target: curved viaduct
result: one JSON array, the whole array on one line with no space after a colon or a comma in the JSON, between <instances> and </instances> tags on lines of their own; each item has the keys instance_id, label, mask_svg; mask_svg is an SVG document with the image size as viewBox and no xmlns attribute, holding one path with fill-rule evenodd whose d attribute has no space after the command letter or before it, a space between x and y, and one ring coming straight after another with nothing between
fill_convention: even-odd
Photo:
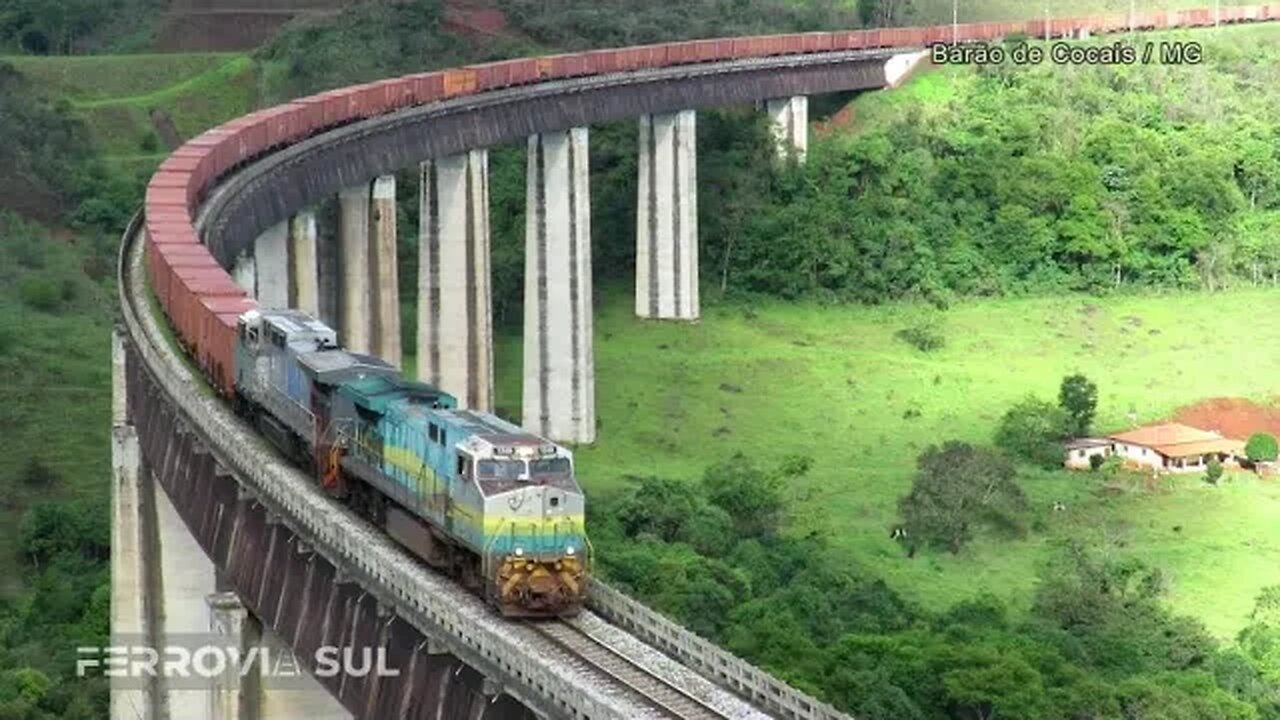
<instances>
[{"instance_id":1,"label":"curved viaduct","mask_svg":"<svg viewBox=\"0 0 1280 720\"><path fill-rule=\"evenodd\" d=\"M354 717L840 718L845 716L711 645L600 583L594 589L593 614L546 629L499 619L478 600L413 561L403 550L321 495L306 474L281 460L210 391L194 366L211 362L202 346L186 358L155 308L144 270L147 255L171 235L195 232L206 249L261 305L302 307L336 324L346 345L399 362L394 171L417 165L422 173L419 375L456 395L464 406L491 409L486 146L521 140L528 146L524 425L563 442L591 442L595 432L591 342L588 124L639 117L640 176L637 228L637 315L685 321L698 318L695 111L700 107L760 102L773 118L781 149L803 154L808 94L885 87L907 70L927 41L994 39L1015 32L1064 36L1146 27L1211 24L1204 10L1143 16L703 41L521 61L413 76L326 93L251 115L207 132L174 153L149 184L145 209L126 232L119 265L123 332L118 348L115 424L117 542L137 564L127 587L115 590L129 625L153 640L164 636L165 613L148 599L169 581L145 560L157 533L155 508L169 502L218 570L220 597L211 603L215 629L243 644L240 626L248 615L304 659L320 645L381 647L402 671L398 678L322 678L321 683ZM336 248L319 245L311 206L337 193L340 207ZM129 699L155 719L166 717L175 692L158 679ZM251 717L245 689L218 688L225 717ZM1280 6L1232 9L1229 21L1280 18ZM184 348L198 346L173 319Z\"/></svg>"}]
</instances>

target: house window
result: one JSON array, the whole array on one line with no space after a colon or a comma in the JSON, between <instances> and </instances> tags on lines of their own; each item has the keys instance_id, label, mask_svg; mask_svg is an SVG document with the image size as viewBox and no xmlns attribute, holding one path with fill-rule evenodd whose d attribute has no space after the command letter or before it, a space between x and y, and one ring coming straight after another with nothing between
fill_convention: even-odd
<instances>
[{"instance_id":1,"label":"house window","mask_svg":"<svg viewBox=\"0 0 1280 720\"><path fill-rule=\"evenodd\" d=\"M1077 457L1081 458L1085 457L1086 453L1086 451L1082 449L1077 451Z\"/></svg>"},{"instance_id":2,"label":"house window","mask_svg":"<svg viewBox=\"0 0 1280 720\"><path fill-rule=\"evenodd\" d=\"M439 430L437 425L433 423L429 423L428 432L429 439L434 442L438 441L439 437Z\"/></svg>"},{"instance_id":3,"label":"house window","mask_svg":"<svg viewBox=\"0 0 1280 720\"><path fill-rule=\"evenodd\" d=\"M1147 450L1146 448L1142 448L1141 451L1141 455L1146 456L1147 454Z\"/></svg>"}]
</instances>

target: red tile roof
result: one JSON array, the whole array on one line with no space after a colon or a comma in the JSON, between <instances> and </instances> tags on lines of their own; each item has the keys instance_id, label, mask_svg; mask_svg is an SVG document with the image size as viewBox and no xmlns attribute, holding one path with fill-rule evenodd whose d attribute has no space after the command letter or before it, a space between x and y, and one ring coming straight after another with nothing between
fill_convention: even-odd
<instances>
[{"instance_id":1,"label":"red tile roof","mask_svg":"<svg viewBox=\"0 0 1280 720\"><path fill-rule=\"evenodd\" d=\"M1184 457L1202 455L1212 453L1243 453L1244 442L1223 437L1219 434L1176 423L1163 423L1139 428L1129 431L1108 436L1110 440L1131 445L1148 447L1167 457Z\"/></svg>"}]
</instances>

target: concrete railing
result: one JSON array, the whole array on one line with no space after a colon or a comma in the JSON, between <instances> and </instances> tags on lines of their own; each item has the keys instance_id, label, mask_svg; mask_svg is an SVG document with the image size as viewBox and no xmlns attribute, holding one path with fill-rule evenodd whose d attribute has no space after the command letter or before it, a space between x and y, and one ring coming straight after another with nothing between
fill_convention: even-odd
<instances>
[{"instance_id":1,"label":"concrete railing","mask_svg":"<svg viewBox=\"0 0 1280 720\"><path fill-rule=\"evenodd\" d=\"M848 720L848 716L835 708L792 687L599 580L592 580L589 606L601 616L717 684L738 694L747 701L779 716L796 720Z\"/></svg>"}]
</instances>

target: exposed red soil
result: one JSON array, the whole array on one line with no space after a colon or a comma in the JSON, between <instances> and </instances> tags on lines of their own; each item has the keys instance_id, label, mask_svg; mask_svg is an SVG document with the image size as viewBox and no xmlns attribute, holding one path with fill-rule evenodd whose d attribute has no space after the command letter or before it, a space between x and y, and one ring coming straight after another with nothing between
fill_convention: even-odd
<instances>
[{"instance_id":1,"label":"exposed red soil","mask_svg":"<svg viewBox=\"0 0 1280 720\"><path fill-rule=\"evenodd\" d=\"M1280 408L1264 406L1242 398L1214 398L1178 409L1172 417L1175 421L1198 428L1216 431L1226 437L1246 441L1253 433L1266 432L1280 437Z\"/></svg>"},{"instance_id":2,"label":"exposed red soil","mask_svg":"<svg viewBox=\"0 0 1280 720\"><path fill-rule=\"evenodd\" d=\"M475 34L495 36L503 36L508 34L507 18L503 12L480 0L448 0L445 9L445 27L450 31L461 34Z\"/></svg>"},{"instance_id":3,"label":"exposed red soil","mask_svg":"<svg viewBox=\"0 0 1280 720\"><path fill-rule=\"evenodd\" d=\"M824 120L821 120L815 123L814 128L815 134L822 136L826 136L834 132L839 129L846 128L852 125L855 119L855 111L853 103L849 103L844 106L834 114Z\"/></svg>"}]
</instances>

